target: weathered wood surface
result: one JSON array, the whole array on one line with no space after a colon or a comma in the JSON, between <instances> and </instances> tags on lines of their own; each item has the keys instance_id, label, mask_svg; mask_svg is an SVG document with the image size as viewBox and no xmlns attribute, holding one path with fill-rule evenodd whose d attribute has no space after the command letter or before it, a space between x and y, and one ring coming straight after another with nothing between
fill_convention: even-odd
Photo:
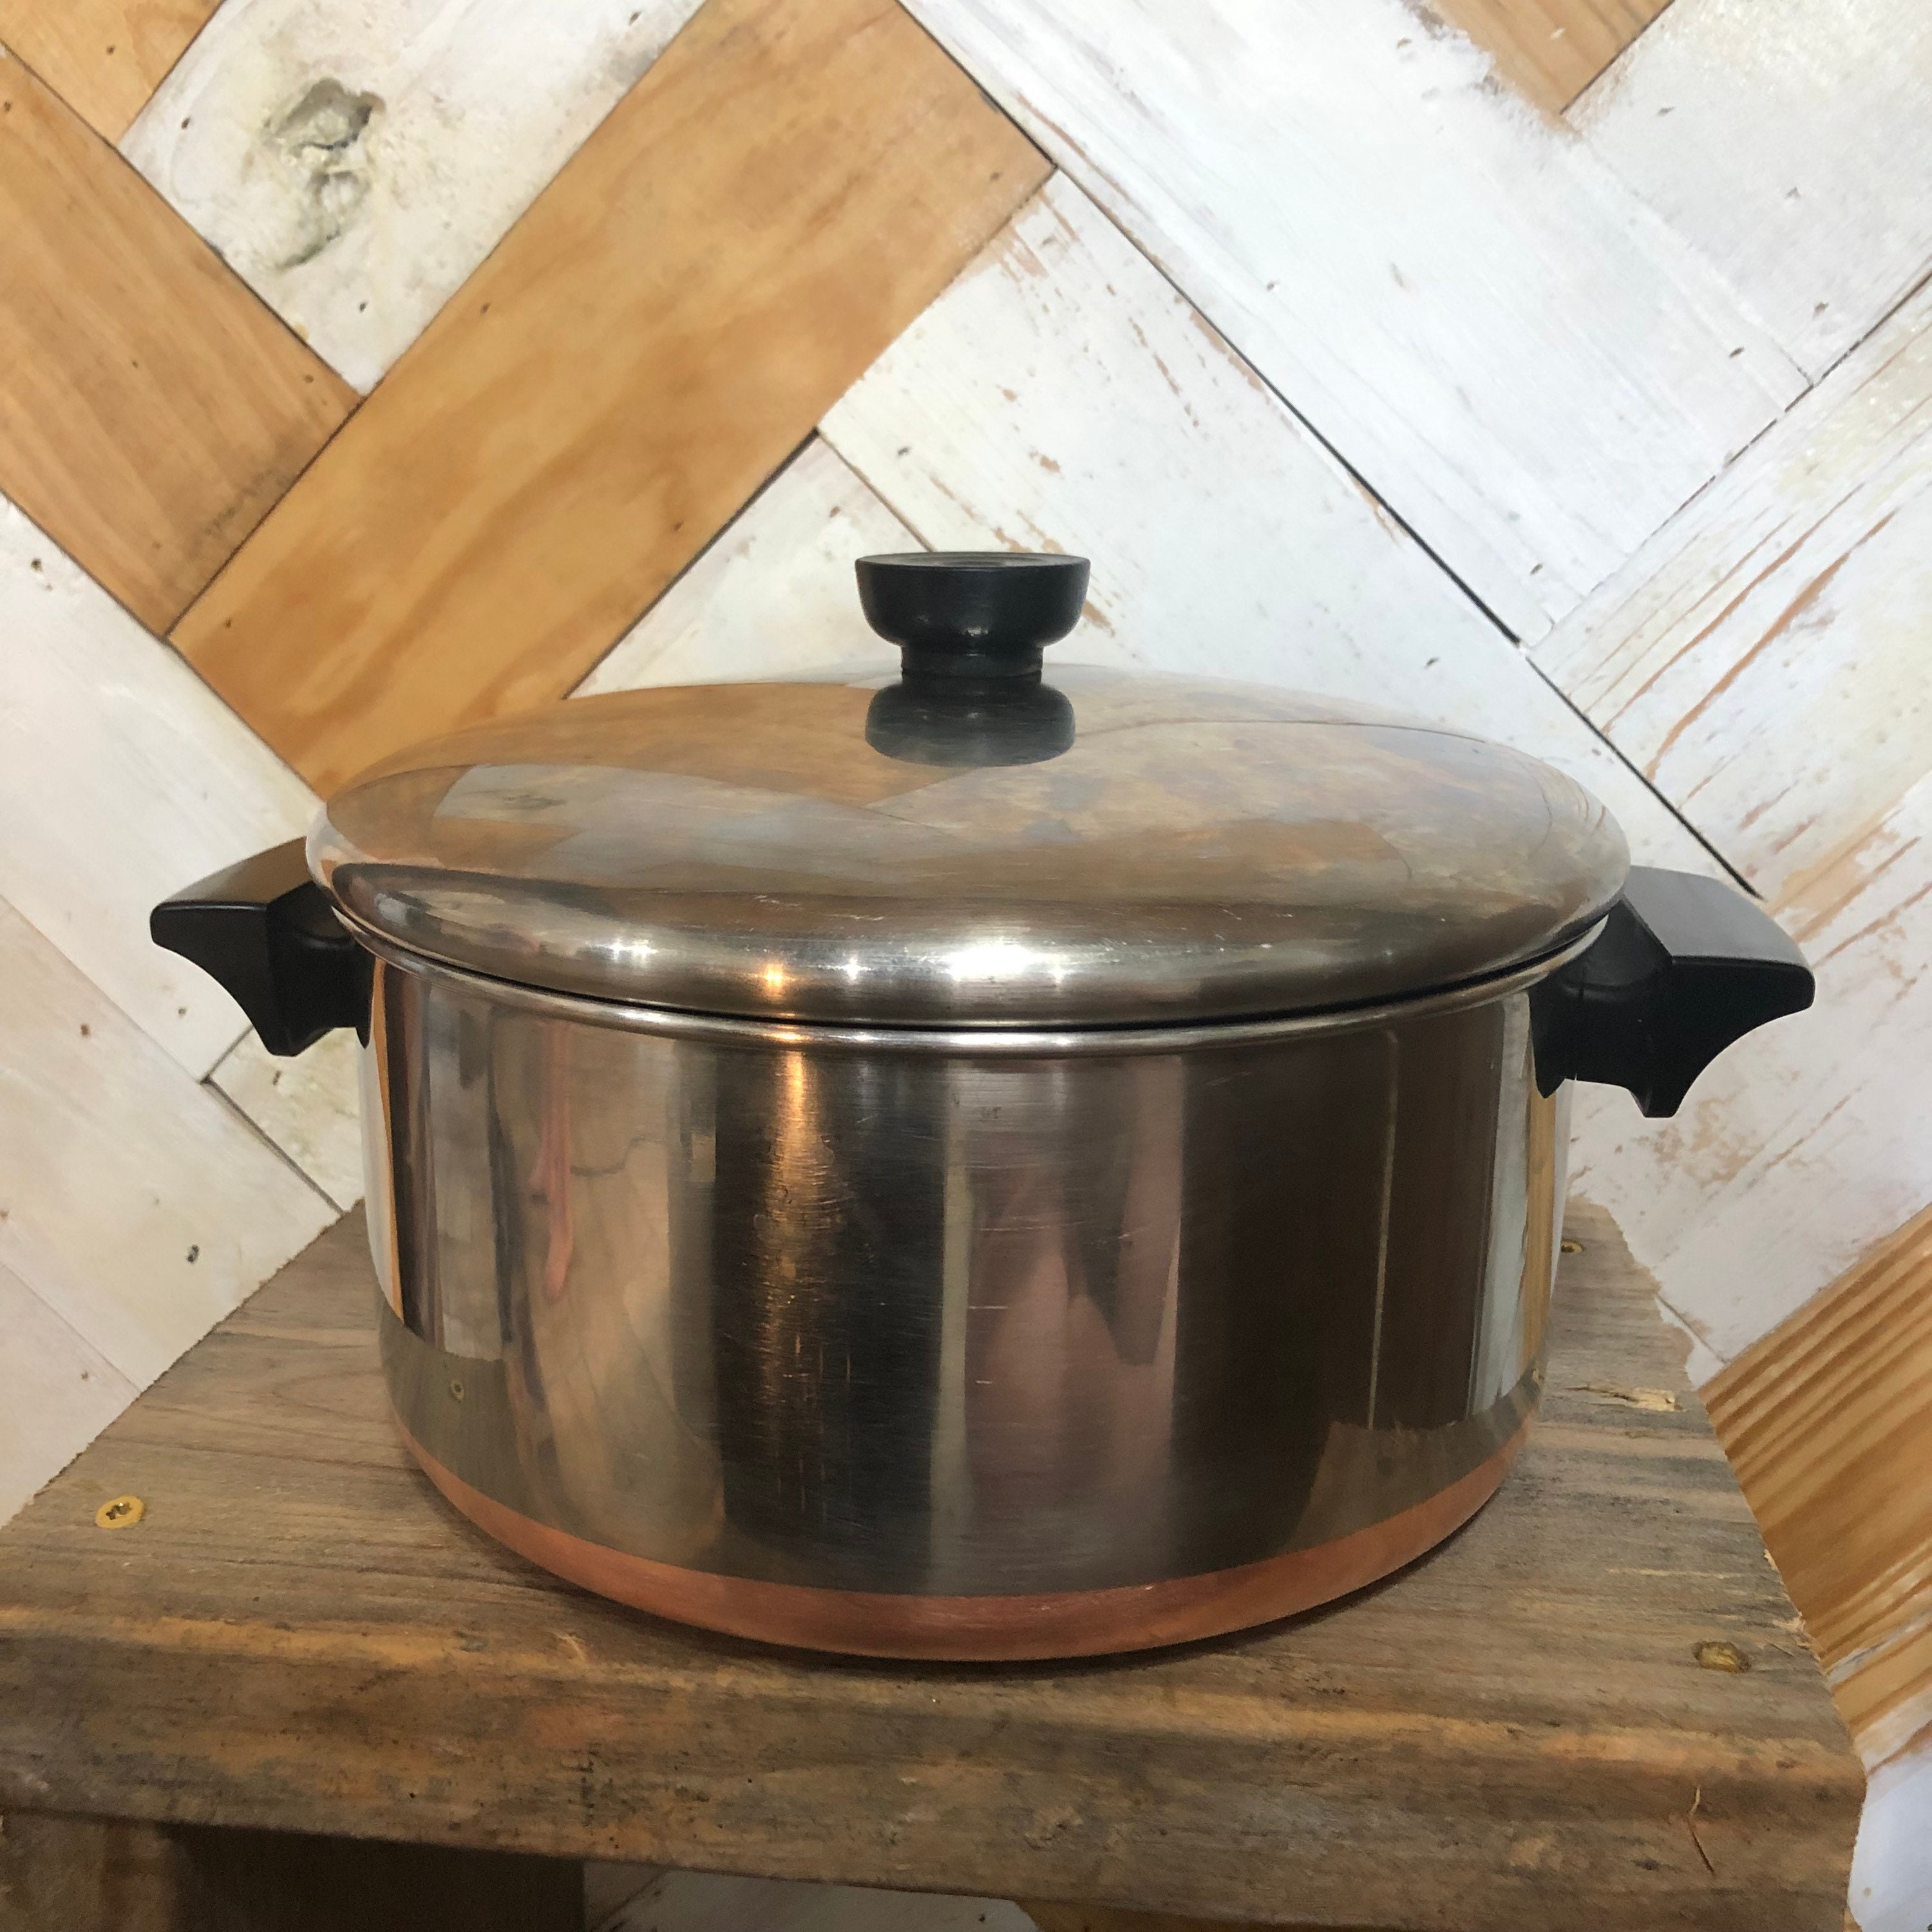
<instances>
[{"instance_id":1,"label":"weathered wood surface","mask_svg":"<svg viewBox=\"0 0 1932 1932\"><path fill-rule=\"evenodd\" d=\"M305 340L360 391L371 388L697 9L698 0L460 0L426 7L416 0L361 0L352 8L302 0L226 0L127 134L122 150L167 200Z\"/></svg>"},{"instance_id":2,"label":"weathered wood surface","mask_svg":"<svg viewBox=\"0 0 1932 1932\"><path fill-rule=\"evenodd\" d=\"M1712 1419L1868 1762L1876 1762L1901 1749L1932 1720L1932 1209L1916 1217L1822 1294L1724 1369L1703 1391Z\"/></svg>"},{"instance_id":3,"label":"weathered wood surface","mask_svg":"<svg viewBox=\"0 0 1932 1932\"><path fill-rule=\"evenodd\" d=\"M0 52L0 489L152 628L170 624L309 461L352 406L354 393L287 331L119 157L20 62Z\"/></svg>"},{"instance_id":4,"label":"weathered wood surface","mask_svg":"<svg viewBox=\"0 0 1932 1932\"><path fill-rule=\"evenodd\" d=\"M1060 548L1094 559L1086 621L1050 658L1265 682L1388 706L1502 740L1565 769L1610 804L1646 862L1708 868L1709 856L1408 532L1400 528L1070 179L1058 175L827 415L822 433L905 525L936 548ZM854 611L850 634L856 644L866 635Z\"/></svg>"},{"instance_id":5,"label":"weathered wood surface","mask_svg":"<svg viewBox=\"0 0 1932 1932\"><path fill-rule=\"evenodd\" d=\"M1932 696L1924 675L1924 610L1932 593L1932 296L1922 292L1870 338L1533 654L1541 668L1757 890L1806 950L1820 979L1816 1008L1744 1040L1709 1071L1675 1120L1644 1124L1620 1101L1581 1116L1574 1178L1615 1214L1637 1256L1721 1361L1738 1354L1932 1200L1932 1094L1920 1072L1932 1047Z\"/></svg>"},{"instance_id":6,"label":"weathered wood surface","mask_svg":"<svg viewBox=\"0 0 1932 1932\"><path fill-rule=\"evenodd\" d=\"M1496 86L1482 51L1397 0L910 0L914 11L1376 493L1519 636L1535 635L1575 604L1750 440L1803 386L1798 372L1715 275L1642 206L1585 145Z\"/></svg>"},{"instance_id":7,"label":"weathered wood surface","mask_svg":"<svg viewBox=\"0 0 1932 1932\"><path fill-rule=\"evenodd\" d=\"M1038 184L1046 164L912 21L888 0L711 0L589 140L176 629L174 640L238 711L321 790L420 736L566 694L809 433L818 417Z\"/></svg>"},{"instance_id":8,"label":"weathered wood surface","mask_svg":"<svg viewBox=\"0 0 1932 1932\"><path fill-rule=\"evenodd\" d=\"M0 0L0 44L28 64L97 133L110 142L118 140L218 4L218 0Z\"/></svg>"},{"instance_id":9,"label":"weathered wood surface","mask_svg":"<svg viewBox=\"0 0 1932 1932\"><path fill-rule=\"evenodd\" d=\"M183 1828L15 1811L0 1819L0 1932L586 1932L584 1877L577 1862L441 1846L226 1829Z\"/></svg>"},{"instance_id":10,"label":"weathered wood surface","mask_svg":"<svg viewBox=\"0 0 1932 1932\"><path fill-rule=\"evenodd\" d=\"M1136 1659L1000 1670L818 1660L684 1631L585 1596L522 1564L442 1506L398 1448L378 1386L360 1216L347 1217L152 1389L0 1536L0 1804L253 1827L411 1835L437 1842L862 1883L1112 1902L1157 1910L1456 1932L1546 1932L1554 1924L1618 1931L1837 1932L1862 1778L1720 1452L1609 1223L1580 1214L1555 1318L1547 1415L1498 1498L1464 1534L1401 1576L1338 1607L1256 1634ZM124 1492L147 1503L138 1526L103 1532L94 1511ZM1748 1670L1701 1668L1698 1645L1735 1646Z\"/></svg>"},{"instance_id":11,"label":"weathered wood surface","mask_svg":"<svg viewBox=\"0 0 1932 1932\"><path fill-rule=\"evenodd\" d=\"M1490 52L1499 73L1528 98L1552 113L1561 112L1671 3L1671 0L1429 0L1435 11L1460 28Z\"/></svg>"},{"instance_id":12,"label":"weathered wood surface","mask_svg":"<svg viewBox=\"0 0 1932 1932\"><path fill-rule=\"evenodd\" d=\"M166 645L152 637L25 516L0 498L0 894L180 1064L197 1077L207 1074L247 1024L230 996L200 970L151 944L146 912L158 900L248 854L302 833L316 806L314 796Z\"/></svg>"},{"instance_id":13,"label":"weathered wood surface","mask_svg":"<svg viewBox=\"0 0 1932 1932\"><path fill-rule=\"evenodd\" d=\"M1932 11L1919 0L1676 0L1663 16L1576 105L1571 118L1598 154L1725 276L1795 360L1815 378L1848 351L1932 270Z\"/></svg>"}]
</instances>

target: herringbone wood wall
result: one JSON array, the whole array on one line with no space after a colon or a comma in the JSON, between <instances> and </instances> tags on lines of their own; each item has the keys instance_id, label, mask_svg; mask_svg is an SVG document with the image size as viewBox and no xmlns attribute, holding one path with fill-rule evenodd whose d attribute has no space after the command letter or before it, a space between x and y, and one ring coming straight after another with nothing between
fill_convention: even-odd
<instances>
[{"instance_id":1,"label":"herringbone wood wall","mask_svg":"<svg viewBox=\"0 0 1932 1932\"><path fill-rule=\"evenodd\" d=\"M1666 1126L1589 1096L1576 1168L1653 1269L1827 1666L1874 1762L1905 1750L1932 1714L1932 1356L1923 1211L1931 1198L1931 719L1921 646L1932 583L1932 14L1894 0L1440 0L1441 20L1394 0L0 0L0 1509L16 1504L178 1352L360 1193L348 1046L268 1062L220 992L145 940L153 900L305 822L317 790L423 733L586 688L757 674L862 650L849 586L853 555L908 544L1061 546L1096 560L1084 656L1195 668L1370 696L1508 738L1573 771L1612 803L1641 858L1727 872L1766 899L1819 966L1820 1008L1738 1048Z\"/></svg>"}]
</instances>

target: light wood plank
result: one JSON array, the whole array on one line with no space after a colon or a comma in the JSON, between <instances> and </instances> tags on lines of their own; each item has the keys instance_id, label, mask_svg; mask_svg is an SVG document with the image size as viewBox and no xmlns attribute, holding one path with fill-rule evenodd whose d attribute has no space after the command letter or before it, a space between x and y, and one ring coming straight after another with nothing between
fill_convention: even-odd
<instances>
[{"instance_id":1,"label":"light wood plank","mask_svg":"<svg viewBox=\"0 0 1932 1932\"><path fill-rule=\"evenodd\" d=\"M0 0L0 43L33 69L94 130L110 142L117 142L220 3L218 0Z\"/></svg>"},{"instance_id":2,"label":"light wood plank","mask_svg":"<svg viewBox=\"0 0 1932 1932\"><path fill-rule=\"evenodd\" d=\"M14 1514L134 1398L137 1388L46 1305L11 1269L0 1263L0 1329L7 1342L0 1355L0 1522Z\"/></svg>"},{"instance_id":3,"label":"light wood plank","mask_svg":"<svg viewBox=\"0 0 1932 1932\"><path fill-rule=\"evenodd\" d=\"M1919 0L1679 0L1577 105L1572 117L1598 154L1720 269L1799 364L1814 377L1831 367L1932 270L1932 11Z\"/></svg>"},{"instance_id":4,"label":"light wood plank","mask_svg":"<svg viewBox=\"0 0 1932 1932\"><path fill-rule=\"evenodd\" d=\"M0 1264L9 1268L130 1383L142 1387L334 1217L334 1210L215 1094L207 1092L100 994L10 906L0 905Z\"/></svg>"},{"instance_id":5,"label":"light wood plank","mask_svg":"<svg viewBox=\"0 0 1932 1932\"><path fill-rule=\"evenodd\" d=\"M1924 610L1932 599L1932 289L1922 292L1824 382L1570 622L1534 649L1535 660L1765 894L1786 896L1932 768L1932 688L1924 676Z\"/></svg>"},{"instance_id":6,"label":"light wood plank","mask_svg":"<svg viewBox=\"0 0 1932 1932\"><path fill-rule=\"evenodd\" d=\"M1466 33L1491 54L1499 74L1531 100L1552 113L1560 113L1671 3L1671 0L1429 0L1434 10Z\"/></svg>"},{"instance_id":7,"label":"light wood plank","mask_svg":"<svg viewBox=\"0 0 1932 1932\"><path fill-rule=\"evenodd\" d=\"M1760 429L1800 386L1798 374L1727 291L1576 141L1494 85L1486 56L1456 34L1435 33L1401 0L910 0L915 12L1155 260L1248 360L1518 636L1535 635L1586 595Z\"/></svg>"},{"instance_id":8,"label":"light wood plank","mask_svg":"<svg viewBox=\"0 0 1932 1932\"><path fill-rule=\"evenodd\" d=\"M1537 661L1762 893L1814 955L1822 991L1814 1011L1741 1042L1703 1078L1678 1120L1636 1133L1629 1108L1615 1100L1580 1113L1576 1184L1616 1212L1635 1250L1720 1359L1730 1359L1790 1314L1932 1198L1932 1112L1908 1071L1932 1046L1932 916L1919 894L1932 888L1921 849L1932 790L1932 701L1926 693L1919 611L1932 592L1932 298L1921 296L1882 328L1534 653Z\"/></svg>"},{"instance_id":9,"label":"light wood plank","mask_svg":"<svg viewBox=\"0 0 1932 1932\"><path fill-rule=\"evenodd\" d=\"M1932 1723L1932 1656L1912 1642L1932 1621L1932 1516L1926 1507L1932 1460L1932 1208L1902 1227L1823 1294L1729 1365L1703 1391L1712 1418L1859 1744L1876 1760ZM1915 1666L1901 1675L1894 1666L1906 1650Z\"/></svg>"},{"instance_id":10,"label":"light wood plank","mask_svg":"<svg viewBox=\"0 0 1932 1932\"><path fill-rule=\"evenodd\" d=\"M890 0L710 0L177 628L179 646L253 725L323 790L380 755L426 734L566 694L806 436L816 418L952 276L1040 177L1039 156Z\"/></svg>"},{"instance_id":11,"label":"light wood plank","mask_svg":"<svg viewBox=\"0 0 1932 1932\"><path fill-rule=\"evenodd\" d=\"M1605 1216L1584 1214L1552 1311L1546 1412L1516 1470L1480 1516L1427 1560L1329 1612L1225 1642L1020 1672L839 1664L707 1637L591 1598L530 1568L440 1505L398 1442L376 1369L369 1266L359 1214L344 1221L119 1421L0 1537L0 1800L271 1827L281 1825L830 1881L1110 1900L1236 1920L1296 1912L1330 1924L1640 1932L1699 1922L1710 1932L1836 1932L1862 1778L1811 1658L1786 1640L1790 1606L1700 1408L1636 1410L1592 1394L1592 1385L1667 1386L1676 1353ZM91 1523L98 1500L126 1490L146 1496L155 1529L130 1563ZM1699 1667L1698 1643L1733 1643L1752 1665L1741 1674ZM1696 1793L1706 1868L1684 1822Z\"/></svg>"},{"instance_id":12,"label":"light wood plank","mask_svg":"<svg viewBox=\"0 0 1932 1932\"><path fill-rule=\"evenodd\" d=\"M1505 740L1567 769L1610 803L1637 850L1654 862L1708 866L1701 849L1429 557L1342 469L1070 180L1059 176L826 417L823 433L922 542L937 548L1049 548L1079 552L1094 560L1087 623L1048 658L1125 663L1298 686L1400 708Z\"/></svg>"},{"instance_id":13,"label":"light wood plank","mask_svg":"<svg viewBox=\"0 0 1932 1932\"><path fill-rule=\"evenodd\" d=\"M724 531L584 681L580 695L650 686L783 676L864 658L890 664L894 654L868 631L858 608L854 561L863 554L920 548L917 540L821 438L815 436Z\"/></svg>"},{"instance_id":14,"label":"light wood plank","mask_svg":"<svg viewBox=\"0 0 1932 1932\"><path fill-rule=\"evenodd\" d=\"M151 637L20 512L0 499L0 896L7 898L88 978L196 1078L208 1072L247 1025L235 1003L206 974L149 941L146 914L158 901L228 863L304 832L316 804L312 794L166 645Z\"/></svg>"},{"instance_id":15,"label":"light wood plank","mask_svg":"<svg viewBox=\"0 0 1932 1932\"><path fill-rule=\"evenodd\" d=\"M1668 1301L1722 1361L1733 1358L1856 1263L1872 1243L1932 1200L1932 1093L1924 1077L1932 1040L1932 779L1925 780L1797 895L1772 907L1808 954L1819 977L1817 1005L1730 1048L1701 1078L1676 1119L1644 1123L1621 1096L1579 1118L1570 1170L1574 1189L1610 1209Z\"/></svg>"},{"instance_id":16,"label":"light wood plank","mask_svg":"<svg viewBox=\"0 0 1932 1932\"><path fill-rule=\"evenodd\" d=\"M331 1033L300 1055L286 1059L271 1056L251 1029L238 1040L210 1076L211 1084L340 1208L347 1209L363 1198L364 1182L358 1092L359 1046L355 1034L345 1029Z\"/></svg>"},{"instance_id":17,"label":"light wood plank","mask_svg":"<svg viewBox=\"0 0 1932 1932\"><path fill-rule=\"evenodd\" d=\"M469 0L426 7L418 0L365 0L355 7L317 6L310 0L228 0L127 134L123 153L284 319L357 389L370 389L696 10L696 0Z\"/></svg>"},{"instance_id":18,"label":"light wood plank","mask_svg":"<svg viewBox=\"0 0 1932 1932\"><path fill-rule=\"evenodd\" d=\"M167 626L288 486L347 413L354 394L277 321L114 152L16 60L0 56L0 488L151 628Z\"/></svg>"},{"instance_id":19,"label":"light wood plank","mask_svg":"<svg viewBox=\"0 0 1932 1932\"><path fill-rule=\"evenodd\" d=\"M1932 1897L1932 1834L1925 1829L1925 1820L1932 1814L1932 1736L1927 1736L1910 1752L1875 1768L1870 1774L1852 1876L1850 1904L1861 1932L1922 1932L1928 1916L1924 1902Z\"/></svg>"}]
</instances>

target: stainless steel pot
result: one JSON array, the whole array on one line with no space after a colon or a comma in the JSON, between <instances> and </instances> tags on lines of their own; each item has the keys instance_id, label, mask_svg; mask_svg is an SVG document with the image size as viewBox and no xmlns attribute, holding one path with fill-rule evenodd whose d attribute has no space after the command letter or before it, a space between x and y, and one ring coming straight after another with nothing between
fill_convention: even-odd
<instances>
[{"instance_id":1,"label":"stainless steel pot","mask_svg":"<svg viewBox=\"0 0 1932 1932\"><path fill-rule=\"evenodd\" d=\"M867 615L904 652L901 676L626 693L486 726L380 765L330 802L308 844L261 856L156 910L156 938L217 973L276 1051L297 1052L337 1024L362 1033L369 1221L386 1373L411 1450L456 1507L538 1564L644 1609L755 1637L870 1654L1010 1658L1102 1652L1196 1638L1282 1616L1360 1586L1417 1556L1472 1514L1498 1484L1534 1408L1562 1190L1568 1078L1613 1080L1665 1113L1723 1045L1810 998L1804 963L1768 917L1715 881L1628 870L1622 836L1596 800L1536 760L1455 733L1288 692L1089 671L1041 679L1041 647L1072 628L1086 586L1078 560L1004 556L865 560Z\"/></svg>"}]
</instances>

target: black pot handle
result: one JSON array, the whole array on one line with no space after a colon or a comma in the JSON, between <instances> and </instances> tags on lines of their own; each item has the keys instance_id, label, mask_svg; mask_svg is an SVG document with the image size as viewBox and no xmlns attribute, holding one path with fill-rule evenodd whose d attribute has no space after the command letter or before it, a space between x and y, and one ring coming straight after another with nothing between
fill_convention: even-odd
<instances>
[{"instance_id":1,"label":"black pot handle","mask_svg":"<svg viewBox=\"0 0 1932 1932\"><path fill-rule=\"evenodd\" d=\"M1538 1085L1546 1096L1567 1078L1620 1086L1631 1092L1646 1117L1673 1115L1696 1078L1719 1054L1748 1031L1812 1004L1814 976L1797 946L1756 904L1715 879L1674 871L1635 867L1596 941L1532 992L1532 1027Z\"/></svg>"},{"instance_id":2,"label":"black pot handle","mask_svg":"<svg viewBox=\"0 0 1932 1932\"><path fill-rule=\"evenodd\" d=\"M149 922L153 942L192 962L212 976L236 999L271 1054L297 1055L335 1027L352 1026L367 1043L372 960L336 916L328 898L308 875L303 841L298 838L244 860L184 890L153 909Z\"/></svg>"}]
</instances>

